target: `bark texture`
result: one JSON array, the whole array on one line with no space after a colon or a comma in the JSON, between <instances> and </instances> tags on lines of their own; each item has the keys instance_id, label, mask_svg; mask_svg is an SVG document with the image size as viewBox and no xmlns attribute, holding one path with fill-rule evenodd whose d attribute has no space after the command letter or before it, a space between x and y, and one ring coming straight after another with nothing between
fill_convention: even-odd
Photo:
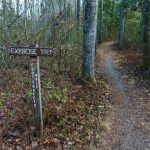
<instances>
[{"instance_id":1,"label":"bark texture","mask_svg":"<svg viewBox=\"0 0 150 150\"><path fill-rule=\"evenodd\" d=\"M99 5L100 9L100 27L99 40L100 44L102 41L102 33L103 19L103 0L100 0L100 7Z\"/></svg>"},{"instance_id":2,"label":"bark texture","mask_svg":"<svg viewBox=\"0 0 150 150\"><path fill-rule=\"evenodd\" d=\"M146 70L149 66L150 68L150 57L149 42L149 20L150 4L149 0L144 0L143 9L143 22L142 20L143 24L143 33L142 38L143 36L143 42L142 40L143 44L143 51L142 49L143 53L143 66Z\"/></svg>"},{"instance_id":3,"label":"bark texture","mask_svg":"<svg viewBox=\"0 0 150 150\"><path fill-rule=\"evenodd\" d=\"M90 78L90 79L94 78L94 68L95 50L96 38L97 20L97 12L98 0L85 0L85 13L84 22L84 26L83 33L84 31L83 40L83 58L82 71L82 75L86 78Z\"/></svg>"},{"instance_id":4,"label":"bark texture","mask_svg":"<svg viewBox=\"0 0 150 150\"><path fill-rule=\"evenodd\" d=\"M77 26L78 30L80 26L80 2L81 4L80 0L77 0Z\"/></svg>"},{"instance_id":5,"label":"bark texture","mask_svg":"<svg viewBox=\"0 0 150 150\"><path fill-rule=\"evenodd\" d=\"M120 8L120 13L119 26L119 31L118 44L118 48L119 50L122 49L123 40L123 36L125 25L125 14L124 1L122 0Z\"/></svg>"}]
</instances>

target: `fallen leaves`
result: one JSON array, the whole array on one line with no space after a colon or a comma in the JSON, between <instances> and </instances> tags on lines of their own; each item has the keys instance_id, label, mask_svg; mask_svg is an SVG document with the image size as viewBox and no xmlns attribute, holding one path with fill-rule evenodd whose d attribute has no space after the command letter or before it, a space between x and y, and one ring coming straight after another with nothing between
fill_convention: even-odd
<instances>
[{"instance_id":1,"label":"fallen leaves","mask_svg":"<svg viewBox=\"0 0 150 150\"><path fill-rule=\"evenodd\" d=\"M44 145L58 145L59 141L57 138L48 138L44 141Z\"/></svg>"},{"instance_id":2,"label":"fallen leaves","mask_svg":"<svg viewBox=\"0 0 150 150\"><path fill-rule=\"evenodd\" d=\"M103 79L104 77L98 73L97 76L97 80L102 81L99 84L87 86L81 83L80 79L71 76L68 80L55 80L49 81L49 74L46 70L42 70L42 92L43 108L44 128L44 132L43 136L39 137L36 136L36 129L33 123L33 117L32 119L33 111L29 110L28 103L29 105L32 97L26 97L25 93L30 90L30 81L27 76L25 80L23 77L22 83L14 77L10 78L5 89L0 89L0 96L3 101L0 102L0 132L2 136L0 146L5 147L5 149L28 150L39 149L43 150L48 149L55 149L59 150L68 149L87 149L89 144L94 142L94 140L102 137L100 133L99 127L101 123L101 120L105 120L107 113L111 107L109 106L110 92L111 88L106 79ZM59 89L59 92L55 92L55 97L58 96L62 99L67 96L67 101L64 103L60 102L49 96L55 89ZM22 76L29 75L29 71L23 69ZM19 75L19 70L18 72L16 68L14 73L16 76ZM63 89L67 89L65 93ZM11 87L10 91L8 89Z\"/></svg>"}]
</instances>

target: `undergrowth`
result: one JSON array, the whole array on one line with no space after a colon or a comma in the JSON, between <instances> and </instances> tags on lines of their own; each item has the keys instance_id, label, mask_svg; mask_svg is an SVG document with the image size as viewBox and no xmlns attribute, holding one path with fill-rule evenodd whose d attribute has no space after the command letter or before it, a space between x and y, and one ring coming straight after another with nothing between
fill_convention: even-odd
<instances>
[{"instance_id":1,"label":"undergrowth","mask_svg":"<svg viewBox=\"0 0 150 150\"><path fill-rule=\"evenodd\" d=\"M3 78L0 85L0 95L1 99L0 108L0 115L1 119L0 124L0 131L1 135L0 142L0 146L7 149L12 148L29 148L59 149L57 148L66 149L89 149L89 147L100 147L103 142L102 138L105 130L107 130L106 117L110 110L110 97L109 92L111 89L109 84L100 73L95 74L97 82L94 84L87 84L81 80L80 72L81 56L79 52L69 49L64 50L60 49L56 54L54 58L40 58L40 69L41 79L43 111L44 133L40 138L36 136L36 130L33 124L33 114L31 102L32 101L31 82L29 66L30 60L27 56L22 58L18 56L10 58L16 63L11 63L2 69L0 74Z\"/></svg>"}]
</instances>

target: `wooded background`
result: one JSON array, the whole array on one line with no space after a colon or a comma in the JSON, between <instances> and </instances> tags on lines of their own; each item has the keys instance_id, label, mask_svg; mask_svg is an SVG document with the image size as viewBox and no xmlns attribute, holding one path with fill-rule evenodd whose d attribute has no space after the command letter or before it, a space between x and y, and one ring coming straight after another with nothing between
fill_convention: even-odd
<instances>
[{"instance_id":1,"label":"wooded background","mask_svg":"<svg viewBox=\"0 0 150 150\"><path fill-rule=\"evenodd\" d=\"M1 67L7 66L11 59L8 54L8 50L9 46L27 46L37 42L41 46L48 46L53 47L59 51L72 56L76 59L82 55L83 35L84 9L86 4L86 0L44 0L3 0L1 1L0 20L0 31L1 59ZM128 48L132 51L137 50L142 50L144 59L143 66L144 68L148 66L149 62L149 34L148 30L149 26L149 1L147 0L99 0L99 2L93 1L97 5L99 6L97 13L98 13L97 22L98 22L97 29L97 41L100 42L107 40L114 40L118 41L118 49L124 48ZM88 14L91 12L85 12Z\"/></svg>"}]
</instances>

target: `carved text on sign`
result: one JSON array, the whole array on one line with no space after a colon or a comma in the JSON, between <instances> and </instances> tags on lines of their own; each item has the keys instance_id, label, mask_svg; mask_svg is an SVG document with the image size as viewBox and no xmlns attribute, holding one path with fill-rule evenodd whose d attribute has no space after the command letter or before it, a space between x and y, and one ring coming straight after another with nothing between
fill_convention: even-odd
<instances>
[{"instance_id":1,"label":"carved text on sign","mask_svg":"<svg viewBox=\"0 0 150 150\"><path fill-rule=\"evenodd\" d=\"M33 101L33 105L36 109L36 105L37 101L36 98L37 96L36 95L38 87L38 81L37 77L38 75L36 73L35 67L36 69L35 65L37 64L31 63L31 69L32 83L32 97Z\"/></svg>"},{"instance_id":2,"label":"carved text on sign","mask_svg":"<svg viewBox=\"0 0 150 150\"><path fill-rule=\"evenodd\" d=\"M10 48L10 53L16 55L14 54L18 55L16 54L21 55L35 55L36 57L37 54L36 49L32 48Z\"/></svg>"},{"instance_id":3,"label":"carved text on sign","mask_svg":"<svg viewBox=\"0 0 150 150\"><path fill-rule=\"evenodd\" d=\"M50 48L37 48L23 47L11 47L10 50L10 54L13 55L23 55L38 56L52 56L54 52L54 50Z\"/></svg>"}]
</instances>

